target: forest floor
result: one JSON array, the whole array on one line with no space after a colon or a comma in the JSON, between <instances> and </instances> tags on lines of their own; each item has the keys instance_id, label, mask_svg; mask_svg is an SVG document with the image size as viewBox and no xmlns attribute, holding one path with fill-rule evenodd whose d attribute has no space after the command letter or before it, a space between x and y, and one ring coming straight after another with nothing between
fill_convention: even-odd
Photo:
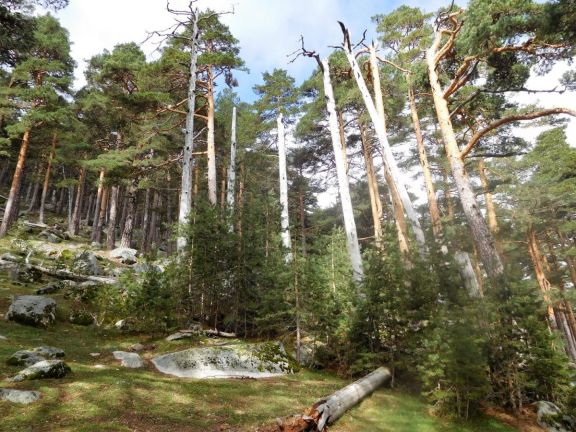
<instances>
[{"instance_id":1,"label":"forest floor","mask_svg":"<svg viewBox=\"0 0 576 432\"><path fill-rule=\"evenodd\" d=\"M51 295L58 303L60 320L46 330L22 325L3 319L13 295L33 294L36 289L50 281L45 277L41 282L25 284L10 279L6 274L0 273L0 333L6 340L0 339L0 387L41 391L42 399L29 405L21 405L0 401L0 431L68 431L72 432L93 431L253 431L262 425L273 423L275 418L302 412L316 400L344 386L348 381L329 373L305 370L286 376L263 379L222 379L202 380L178 378L160 374L148 360L158 354L181 350L199 344L200 340L164 341L165 335L144 335L124 334L117 330L107 330L70 324L63 318L73 305L60 294ZM334 432L358 432L362 431L385 432L443 432L516 431L490 416L469 423L452 423L429 416L425 402L420 398L400 391L380 390L350 412L330 430ZM65 361L73 370L65 379L38 380L12 383L3 380L17 373L22 367L7 366L3 360L16 351L43 345L55 346L66 350ZM154 348L140 353L146 364L144 369L125 369L111 356L114 350L128 351L135 342ZM0 241L0 252L6 251L9 238ZM90 353L101 353L96 358Z\"/></svg>"}]
</instances>

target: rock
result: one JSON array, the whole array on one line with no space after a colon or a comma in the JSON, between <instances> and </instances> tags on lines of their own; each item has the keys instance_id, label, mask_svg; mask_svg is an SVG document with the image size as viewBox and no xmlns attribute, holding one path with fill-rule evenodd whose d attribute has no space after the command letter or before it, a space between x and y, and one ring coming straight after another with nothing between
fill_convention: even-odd
<instances>
[{"instance_id":1,"label":"rock","mask_svg":"<svg viewBox=\"0 0 576 432\"><path fill-rule=\"evenodd\" d=\"M2 253L4 254L0 255L0 260L4 261L17 262L21 260L17 257L9 253Z\"/></svg>"},{"instance_id":2,"label":"rock","mask_svg":"<svg viewBox=\"0 0 576 432\"><path fill-rule=\"evenodd\" d=\"M8 338L2 335L0 335L0 340L7 340Z\"/></svg>"},{"instance_id":3,"label":"rock","mask_svg":"<svg viewBox=\"0 0 576 432\"><path fill-rule=\"evenodd\" d=\"M65 352L59 348L47 346L41 346L30 350L24 350L18 351L9 357L6 362L7 364L15 366L31 366L41 361L48 359L61 358L65 356Z\"/></svg>"},{"instance_id":4,"label":"rock","mask_svg":"<svg viewBox=\"0 0 576 432\"><path fill-rule=\"evenodd\" d=\"M8 320L11 320L23 324L46 328L55 321L56 315L56 304L55 300L49 297L30 295L15 296L6 316Z\"/></svg>"},{"instance_id":5,"label":"rock","mask_svg":"<svg viewBox=\"0 0 576 432\"><path fill-rule=\"evenodd\" d=\"M137 249L127 248L116 248L110 252L110 258L120 259L121 262L125 264L135 264L137 261L136 257L137 253Z\"/></svg>"},{"instance_id":6,"label":"rock","mask_svg":"<svg viewBox=\"0 0 576 432\"><path fill-rule=\"evenodd\" d=\"M100 356L102 354L100 353L89 353L90 356L95 358Z\"/></svg>"},{"instance_id":7,"label":"rock","mask_svg":"<svg viewBox=\"0 0 576 432\"><path fill-rule=\"evenodd\" d=\"M129 368L142 368L144 365L144 363L140 356L136 353L127 352L119 351L114 351L113 354L114 358L121 361L121 366Z\"/></svg>"},{"instance_id":8,"label":"rock","mask_svg":"<svg viewBox=\"0 0 576 432\"><path fill-rule=\"evenodd\" d=\"M79 311L74 311L70 314L69 321L73 324L84 326L88 326L93 324L94 323L94 319L92 315L86 311L82 310L77 310Z\"/></svg>"},{"instance_id":9,"label":"rock","mask_svg":"<svg viewBox=\"0 0 576 432\"><path fill-rule=\"evenodd\" d=\"M42 278L42 274L39 270L32 268L27 268L24 266L18 269L17 279L21 282L26 283L32 283L39 282Z\"/></svg>"},{"instance_id":10,"label":"rock","mask_svg":"<svg viewBox=\"0 0 576 432\"><path fill-rule=\"evenodd\" d=\"M539 401L537 404L537 422L542 428L548 432L567 432L574 430L570 425L570 418L563 415L559 407L551 402L545 401Z\"/></svg>"},{"instance_id":11,"label":"rock","mask_svg":"<svg viewBox=\"0 0 576 432\"><path fill-rule=\"evenodd\" d=\"M0 389L0 400L4 400L9 401L14 403L25 404L29 404L35 402L40 399L42 393L35 391L24 391L12 389Z\"/></svg>"},{"instance_id":12,"label":"rock","mask_svg":"<svg viewBox=\"0 0 576 432\"><path fill-rule=\"evenodd\" d=\"M316 355L319 350L325 347L325 343L324 343L307 336L302 338L301 342L300 351L300 364L304 366L310 367L315 366L320 366L316 358ZM296 358L296 351L297 349L296 344L294 344L294 355Z\"/></svg>"},{"instance_id":13,"label":"rock","mask_svg":"<svg viewBox=\"0 0 576 432\"><path fill-rule=\"evenodd\" d=\"M155 357L152 361L158 370L163 373L180 377L199 378L215 378L242 377L261 378L281 375L293 372L287 355L282 344L277 342L265 342L265 343L233 345L213 347L194 348Z\"/></svg>"},{"instance_id":14,"label":"rock","mask_svg":"<svg viewBox=\"0 0 576 432\"><path fill-rule=\"evenodd\" d=\"M166 341L172 341L179 340L187 338L191 338L194 336L193 332L189 331L180 331L175 333L174 333L165 338Z\"/></svg>"},{"instance_id":15,"label":"rock","mask_svg":"<svg viewBox=\"0 0 576 432\"><path fill-rule=\"evenodd\" d=\"M55 293L59 291L63 288L63 284L60 282L52 282L45 285L36 291L37 296L38 295L43 295L48 294Z\"/></svg>"},{"instance_id":16,"label":"rock","mask_svg":"<svg viewBox=\"0 0 576 432\"><path fill-rule=\"evenodd\" d=\"M60 243L62 242L62 238L61 238L55 234L47 230L43 230L39 235L39 237L45 238L48 242L53 243Z\"/></svg>"},{"instance_id":17,"label":"rock","mask_svg":"<svg viewBox=\"0 0 576 432\"><path fill-rule=\"evenodd\" d=\"M102 271L96 256L93 252L89 251L84 251L75 258L72 265L72 271L78 273L86 275L92 275L97 276L102 274Z\"/></svg>"},{"instance_id":18,"label":"rock","mask_svg":"<svg viewBox=\"0 0 576 432\"><path fill-rule=\"evenodd\" d=\"M130 348L130 351L135 352L143 351L146 348L145 345L144 345L140 343L135 343L137 344L133 344Z\"/></svg>"},{"instance_id":19,"label":"rock","mask_svg":"<svg viewBox=\"0 0 576 432\"><path fill-rule=\"evenodd\" d=\"M64 378L71 370L69 366L61 360L44 360L33 365L21 371L15 376L8 380L12 382L18 382L28 380L51 378Z\"/></svg>"}]
</instances>

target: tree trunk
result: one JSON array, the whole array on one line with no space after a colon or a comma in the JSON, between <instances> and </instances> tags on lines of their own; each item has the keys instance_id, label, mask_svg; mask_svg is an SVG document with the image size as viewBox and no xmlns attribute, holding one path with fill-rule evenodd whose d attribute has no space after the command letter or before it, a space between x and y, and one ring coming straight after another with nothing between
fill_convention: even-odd
<instances>
[{"instance_id":1,"label":"tree trunk","mask_svg":"<svg viewBox=\"0 0 576 432\"><path fill-rule=\"evenodd\" d=\"M92 230L91 241L95 241L95 234L98 228L100 208L101 204L104 187L105 171L104 169L101 169L99 175L97 194L93 215Z\"/></svg>"},{"instance_id":2,"label":"tree trunk","mask_svg":"<svg viewBox=\"0 0 576 432\"><path fill-rule=\"evenodd\" d=\"M428 68L429 79L432 89L432 93L438 121L452 173L456 184L464 212L469 225L481 259L485 269L491 280L498 281L503 275L504 270L500 256L495 246L493 238L483 218L471 184L466 172L464 164L462 160L453 128L447 101L444 96L436 69L438 60L436 58L442 38L442 33L438 31L431 47L427 52L426 56Z\"/></svg>"},{"instance_id":3,"label":"tree trunk","mask_svg":"<svg viewBox=\"0 0 576 432\"><path fill-rule=\"evenodd\" d=\"M118 209L119 186L111 186L110 203L110 214L107 232L106 246L109 251L115 248L116 231Z\"/></svg>"},{"instance_id":4,"label":"tree trunk","mask_svg":"<svg viewBox=\"0 0 576 432\"><path fill-rule=\"evenodd\" d=\"M5 236L15 219L17 219L18 215L15 211L20 197L21 182L27 155L30 137L30 129L26 129L23 136L18 158L9 194L5 206L4 214L0 228L0 237Z\"/></svg>"},{"instance_id":5,"label":"tree trunk","mask_svg":"<svg viewBox=\"0 0 576 432\"><path fill-rule=\"evenodd\" d=\"M208 66L208 80L207 103L207 160L208 182L208 196L209 202L213 205L217 205L217 183L216 160L215 150L214 125L215 108L214 99L214 84L213 79L212 66Z\"/></svg>"},{"instance_id":6,"label":"tree trunk","mask_svg":"<svg viewBox=\"0 0 576 432\"><path fill-rule=\"evenodd\" d=\"M103 189L101 203L99 211L98 221L97 228L94 232L94 237L92 241L99 243L103 242L102 241L102 233L105 222L108 205L108 200L110 191L108 187L104 187Z\"/></svg>"},{"instance_id":7,"label":"tree trunk","mask_svg":"<svg viewBox=\"0 0 576 432\"><path fill-rule=\"evenodd\" d=\"M382 213L383 215L382 202L380 196L377 177L375 172L371 146L367 139L365 125L359 121L360 136L366 168L368 185L371 205L375 244L379 247L381 246L382 236Z\"/></svg>"},{"instance_id":8,"label":"tree trunk","mask_svg":"<svg viewBox=\"0 0 576 432\"><path fill-rule=\"evenodd\" d=\"M72 222L73 213L74 193L74 187L72 186L68 186L67 191L68 189L67 200L67 222L68 226L70 226Z\"/></svg>"},{"instance_id":9,"label":"tree trunk","mask_svg":"<svg viewBox=\"0 0 576 432\"><path fill-rule=\"evenodd\" d=\"M344 156L344 167L347 175L349 171L349 166L347 156L347 144L345 130L343 114L342 110L336 109L337 118L338 122L338 130L340 138L341 147L341 151Z\"/></svg>"},{"instance_id":10,"label":"tree trunk","mask_svg":"<svg viewBox=\"0 0 576 432\"><path fill-rule=\"evenodd\" d=\"M187 93L188 100L187 104L188 108L186 119L186 127L182 166L182 174L178 222L181 226L187 223L192 208L191 183L192 166L194 142L194 125L195 103L196 78L197 60L198 18L197 12L191 12L190 58L188 94ZM177 249L180 253L185 247L187 242L181 231L177 241ZM131 242L132 228L130 225L129 236L125 236L126 228L122 237L122 245L128 244L128 248ZM133 189L129 189L128 198L132 200L130 213L132 219L134 194Z\"/></svg>"},{"instance_id":11,"label":"tree trunk","mask_svg":"<svg viewBox=\"0 0 576 432\"><path fill-rule=\"evenodd\" d=\"M486 174L486 168L484 160L480 159L478 162L478 166L479 174L484 193L486 209L486 213L488 221L488 226L494 238L495 245L499 254L502 256L503 252L502 246L499 240L499 228L496 213L496 206L495 206L492 194L489 189L489 183Z\"/></svg>"},{"instance_id":12,"label":"tree trunk","mask_svg":"<svg viewBox=\"0 0 576 432\"><path fill-rule=\"evenodd\" d=\"M149 233L150 227L150 218L151 194L151 190L149 187L146 191L145 196L144 211L143 218L141 226L142 227L141 232L141 239L140 248L142 252L147 252L148 250L147 238Z\"/></svg>"},{"instance_id":13,"label":"tree trunk","mask_svg":"<svg viewBox=\"0 0 576 432\"><path fill-rule=\"evenodd\" d=\"M389 171L388 180L392 181L392 185L389 185L391 190L395 188L413 230L419 249L421 255L425 255L426 251L425 238L420 223L418 215L413 206L407 191L405 182L395 160L386 135L386 128L381 115L379 115L363 77L359 66L350 44L346 44L345 49L345 53L353 71L353 74L375 129L382 151L382 157L385 171Z\"/></svg>"},{"instance_id":14,"label":"tree trunk","mask_svg":"<svg viewBox=\"0 0 576 432\"><path fill-rule=\"evenodd\" d=\"M360 282L363 280L364 274L362 266L362 259L353 212L353 208L349 188L349 183L343 155L338 126L338 121L333 90L330 78L329 64L328 59L323 59L321 63L323 71L323 83L327 107L330 132L332 141L338 181L339 192L347 240L348 250L352 266L354 280Z\"/></svg>"},{"instance_id":15,"label":"tree trunk","mask_svg":"<svg viewBox=\"0 0 576 432\"><path fill-rule=\"evenodd\" d=\"M56 147L57 143L57 135L55 132L53 135L51 150L48 157L43 186L40 204L39 215L38 221L42 224L44 223L45 215L45 205L48 193L51 172L52 166L52 162L55 156Z\"/></svg>"},{"instance_id":16,"label":"tree trunk","mask_svg":"<svg viewBox=\"0 0 576 432\"><path fill-rule=\"evenodd\" d=\"M236 113L237 115L236 107L233 107L232 115L231 136L230 161L228 172L227 195L227 205L228 217L230 218L229 227L229 231L233 233L233 226L232 217L234 210L235 187L236 167Z\"/></svg>"},{"instance_id":17,"label":"tree trunk","mask_svg":"<svg viewBox=\"0 0 576 432\"><path fill-rule=\"evenodd\" d=\"M281 216L281 233L282 243L285 250L285 260L287 263L292 261L291 238L289 227L288 187L287 176L286 157L285 140L285 136L283 119L283 115L280 113L277 118L277 131L279 166L279 184L280 194Z\"/></svg>"},{"instance_id":18,"label":"tree trunk","mask_svg":"<svg viewBox=\"0 0 576 432\"><path fill-rule=\"evenodd\" d=\"M78 187L77 195L76 196L73 215L68 230L72 235L78 235L80 226L81 212L83 202L85 185L86 173L86 168L81 166Z\"/></svg>"},{"instance_id":19,"label":"tree trunk","mask_svg":"<svg viewBox=\"0 0 576 432\"><path fill-rule=\"evenodd\" d=\"M135 185L131 185L127 188L126 199L126 213L124 225L122 235L120 247L125 248L131 248L133 229L134 224L135 202L136 198L135 189Z\"/></svg>"},{"instance_id":20,"label":"tree trunk","mask_svg":"<svg viewBox=\"0 0 576 432\"><path fill-rule=\"evenodd\" d=\"M408 91L409 103L413 126L415 132L420 164L423 171L428 203L429 212L431 217L433 233L435 238L438 239L442 236L442 226L440 214L434 186L422 133L414 93L411 82L410 77L407 77L408 85Z\"/></svg>"}]
</instances>

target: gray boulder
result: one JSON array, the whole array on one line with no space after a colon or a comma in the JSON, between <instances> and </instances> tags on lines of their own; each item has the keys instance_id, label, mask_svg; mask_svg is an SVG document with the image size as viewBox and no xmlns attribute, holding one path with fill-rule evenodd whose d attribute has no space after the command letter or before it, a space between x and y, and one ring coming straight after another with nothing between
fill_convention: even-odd
<instances>
[{"instance_id":1,"label":"gray boulder","mask_svg":"<svg viewBox=\"0 0 576 432\"><path fill-rule=\"evenodd\" d=\"M9 401L14 403L25 404L29 404L35 402L40 399L42 393L35 391L24 391L13 389L0 389L0 400L4 400Z\"/></svg>"},{"instance_id":2,"label":"gray boulder","mask_svg":"<svg viewBox=\"0 0 576 432\"><path fill-rule=\"evenodd\" d=\"M174 341L183 339L188 338L192 338L194 335L192 331L180 331L173 334L172 334L165 338L166 341Z\"/></svg>"},{"instance_id":3,"label":"gray boulder","mask_svg":"<svg viewBox=\"0 0 576 432\"><path fill-rule=\"evenodd\" d=\"M60 243L62 242L62 238L61 238L52 232L51 232L47 230L43 230L39 235L39 237L45 238L48 242L53 243Z\"/></svg>"},{"instance_id":4,"label":"gray boulder","mask_svg":"<svg viewBox=\"0 0 576 432\"><path fill-rule=\"evenodd\" d=\"M564 416L558 406L551 402L545 401L539 401L537 404L537 422L542 428L548 432L567 432L574 430L570 424L571 420L568 416Z\"/></svg>"},{"instance_id":5,"label":"gray boulder","mask_svg":"<svg viewBox=\"0 0 576 432\"><path fill-rule=\"evenodd\" d=\"M92 275L97 276L102 274L102 270L99 264L96 256L93 252L89 251L84 251L75 258L72 265L72 271L82 274L87 275Z\"/></svg>"},{"instance_id":6,"label":"gray boulder","mask_svg":"<svg viewBox=\"0 0 576 432\"><path fill-rule=\"evenodd\" d=\"M137 261L136 257L137 253L137 249L127 248L116 248L110 252L110 257L115 259L119 259L122 263L131 265L136 263Z\"/></svg>"},{"instance_id":7,"label":"gray boulder","mask_svg":"<svg viewBox=\"0 0 576 432\"><path fill-rule=\"evenodd\" d=\"M7 380L13 382L18 382L28 380L54 378L64 378L71 370L69 366L61 360L43 360L21 371L15 376Z\"/></svg>"},{"instance_id":8,"label":"gray boulder","mask_svg":"<svg viewBox=\"0 0 576 432\"><path fill-rule=\"evenodd\" d=\"M23 324L46 328L55 321L56 315L56 304L55 300L49 297L31 295L15 296L6 316L7 319Z\"/></svg>"},{"instance_id":9,"label":"gray boulder","mask_svg":"<svg viewBox=\"0 0 576 432\"><path fill-rule=\"evenodd\" d=\"M47 346L40 346L42 347L37 347L31 350L20 350L10 356L6 361L7 364L15 366L31 366L41 361L49 359L61 358L65 356L65 352L59 348Z\"/></svg>"},{"instance_id":10,"label":"gray boulder","mask_svg":"<svg viewBox=\"0 0 576 432\"><path fill-rule=\"evenodd\" d=\"M281 375L293 372L287 355L282 344L277 342L264 342L266 343L232 345L215 347L194 348L155 357L152 361L158 370L163 373L180 377L195 378L217 378L240 377L262 378Z\"/></svg>"},{"instance_id":11,"label":"gray boulder","mask_svg":"<svg viewBox=\"0 0 576 432\"><path fill-rule=\"evenodd\" d=\"M113 354L114 358L121 361L121 366L129 368L142 368L144 365L144 363L140 356L136 353L119 351L114 351Z\"/></svg>"}]
</instances>

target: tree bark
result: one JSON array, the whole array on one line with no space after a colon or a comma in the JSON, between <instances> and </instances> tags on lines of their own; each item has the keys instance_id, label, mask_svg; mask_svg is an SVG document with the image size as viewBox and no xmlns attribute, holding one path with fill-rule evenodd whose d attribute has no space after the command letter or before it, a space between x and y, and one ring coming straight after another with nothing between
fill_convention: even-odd
<instances>
[{"instance_id":1,"label":"tree bark","mask_svg":"<svg viewBox=\"0 0 576 432\"><path fill-rule=\"evenodd\" d=\"M110 191L108 187L104 187L102 194L101 204L99 209L98 222L97 228L94 232L94 237L92 241L99 243L103 242L102 241L102 233L105 222L108 205L108 200Z\"/></svg>"},{"instance_id":2,"label":"tree bark","mask_svg":"<svg viewBox=\"0 0 576 432\"><path fill-rule=\"evenodd\" d=\"M9 194L5 206L4 214L0 228L0 237L5 236L14 221L18 216L15 212L16 208L18 207L17 202L19 199L22 178L29 146L30 134L30 129L26 129L23 136L18 158Z\"/></svg>"},{"instance_id":3,"label":"tree bark","mask_svg":"<svg viewBox=\"0 0 576 432\"><path fill-rule=\"evenodd\" d=\"M426 55L430 83L436 112L452 174L457 186L464 213L469 225L481 259L485 269L491 280L498 281L503 275L504 270L500 256L495 246L493 238L483 218L472 187L464 167L451 121L448 105L442 90L438 74L436 70L438 59L436 58L442 38L442 32L437 32L433 43Z\"/></svg>"},{"instance_id":4,"label":"tree bark","mask_svg":"<svg viewBox=\"0 0 576 432\"><path fill-rule=\"evenodd\" d=\"M33 187L32 196L30 200L27 212L30 213L36 208L36 204L38 200L38 195L40 188L40 183L37 181L35 181Z\"/></svg>"},{"instance_id":5,"label":"tree bark","mask_svg":"<svg viewBox=\"0 0 576 432\"><path fill-rule=\"evenodd\" d=\"M149 187L146 191L145 196L144 211L142 223L140 248L142 252L148 252L148 246L147 239L149 234L150 226L150 218L151 194L151 190Z\"/></svg>"},{"instance_id":6,"label":"tree bark","mask_svg":"<svg viewBox=\"0 0 576 432\"><path fill-rule=\"evenodd\" d=\"M42 224L44 223L45 215L45 205L48 193L51 172L52 166L52 162L55 156L56 147L57 143L57 134L54 132L52 140L51 150L48 157L46 169L44 179L40 205L38 221Z\"/></svg>"},{"instance_id":7,"label":"tree bark","mask_svg":"<svg viewBox=\"0 0 576 432\"><path fill-rule=\"evenodd\" d=\"M285 136L283 119L283 115L280 113L277 118L277 131L279 166L279 184L280 194L281 216L281 233L282 243L285 250L285 261L288 263L292 261L292 252L291 237L289 227L288 185L287 178L286 156L285 141Z\"/></svg>"},{"instance_id":8,"label":"tree bark","mask_svg":"<svg viewBox=\"0 0 576 432\"><path fill-rule=\"evenodd\" d=\"M84 195L85 184L86 174L87 172L85 167L81 167L80 170L79 180L72 219L71 219L68 230L72 235L78 235L80 226L81 213Z\"/></svg>"},{"instance_id":9,"label":"tree bark","mask_svg":"<svg viewBox=\"0 0 576 432\"><path fill-rule=\"evenodd\" d=\"M110 213L107 234L106 246L109 251L115 248L116 233L117 217L118 212L118 208L119 186L111 186L110 203Z\"/></svg>"},{"instance_id":10,"label":"tree bark","mask_svg":"<svg viewBox=\"0 0 576 432\"><path fill-rule=\"evenodd\" d=\"M104 187L105 171L104 169L101 169L99 175L97 194L93 215L92 230L91 241L95 241L95 234L98 228L100 208L101 204Z\"/></svg>"},{"instance_id":11,"label":"tree bark","mask_svg":"<svg viewBox=\"0 0 576 432\"><path fill-rule=\"evenodd\" d=\"M190 57L188 95L185 139L183 153L181 186L178 223L181 225L187 224L192 207L191 184L192 166L194 142L194 122L197 60L198 18L197 11L191 12L191 16ZM177 241L177 249L180 253L185 247L187 242L180 229L180 232ZM122 246L126 243L130 244L132 227L130 227L130 234L128 239L123 232L122 240ZM134 199L133 190L129 189L129 199ZM133 213L133 201L131 205L131 213Z\"/></svg>"},{"instance_id":12,"label":"tree bark","mask_svg":"<svg viewBox=\"0 0 576 432\"><path fill-rule=\"evenodd\" d=\"M229 231L233 232L234 227L233 226L232 217L234 210L235 187L236 169L236 116L237 114L236 107L233 107L232 115L231 136L230 161L228 172L227 193L227 200L226 198L227 205L228 217L230 218L229 227Z\"/></svg>"},{"instance_id":13,"label":"tree bark","mask_svg":"<svg viewBox=\"0 0 576 432\"><path fill-rule=\"evenodd\" d=\"M502 257L503 251L501 243L499 240L499 228L496 213L496 207L493 198L493 196L489 189L489 183L486 174L486 168L484 160L481 158L478 162L478 169L482 187L484 192L487 220L488 218L488 226L494 238L495 245L498 252Z\"/></svg>"},{"instance_id":14,"label":"tree bark","mask_svg":"<svg viewBox=\"0 0 576 432\"><path fill-rule=\"evenodd\" d=\"M361 254L354 217L352 203L349 188L349 183L344 160L340 139L334 94L331 82L328 58L321 61L323 74L323 85L325 94L329 125L336 165L339 192L347 240L348 250L352 266L354 280L358 282L362 281L364 277Z\"/></svg>"},{"instance_id":15,"label":"tree bark","mask_svg":"<svg viewBox=\"0 0 576 432\"><path fill-rule=\"evenodd\" d=\"M372 215L375 244L379 247L381 246L382 236L382 213L383 215L382 203L378 187L378 182L374 167L374 163L372 155L371 146L366 136L366 132L365 125L359 121L360 136L366 168L368 185L371 205L371 211Z\"/></svg>"},{"instance_id":16,"label":"tree bark","mask_svg":"<svg viewBox=\"0 0 576 432\"><path fill-rule=\"evenodd\" d=\"M135 205L136 195L136 190L134 185L130 185L127 189L126 198L126 215L122 235L120 247L125 248L131 248L132 239L134 222Z\"/></svg>"},{"instance_id":17,"label":"tree bark","mask_svg":"<svg viewBox=\"0 0 576 432\"><path fill-rule=\"evenodd\" d=\"M214 121L215 112L214 95L214 81L212 70L212 66L208 66L208 80L207 103L207 160L208 182L208 198L210 203L215 206L217 203L217 179L216 162L214 128L215 130Z\"/></svg>"}]
</instances>

